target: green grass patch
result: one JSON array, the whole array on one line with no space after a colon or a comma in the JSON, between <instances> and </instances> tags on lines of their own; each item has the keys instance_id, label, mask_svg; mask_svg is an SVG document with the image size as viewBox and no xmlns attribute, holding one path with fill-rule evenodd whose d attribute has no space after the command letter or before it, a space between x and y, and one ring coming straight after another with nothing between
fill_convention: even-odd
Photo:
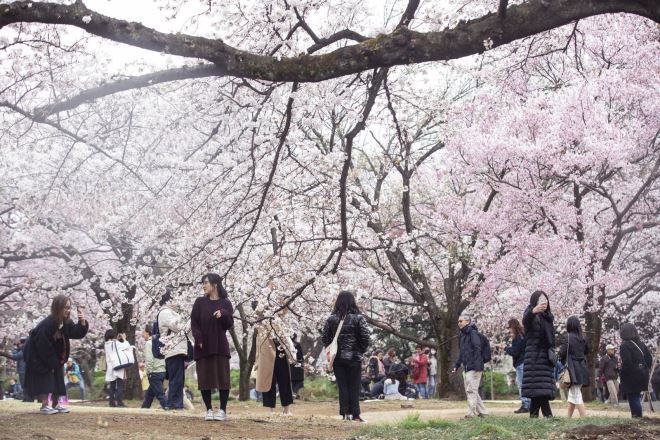
<instances>
[{"instance_id":1,"label":"green grass patch","mask_svg":"<svg viewBox=\"0 0 660 440\"><path fill-rule=\"evenodd\" d=\"M530 439L546 439L552 434L559 434L580 426L591 424L600 426L616 424L630 424L632 419L624 418L592 417L568 419L564 418L540 419L532 419L524 416L508 417L492 416L467 420L450 421L438 419L422 420L418 414L413 414L394 424L376 425L370 425L361 429L355 439L370 439L393 438L400 440L412 440L435 439L439 440L490 439L507 440Z\"/></svg>"},{"instance_id":2,"label":"green grass patch","mask_svg":"<svg viewBox=\"0 0 660 440\"><path fill-rule=\"evenodd\" d=\"M403 420L396 424L396 427L405 430L411 430L434 429L438 430L450 428L454 426L454 423L444 420L437 419L431 420L421 420L419 414L410 414Z\"/></svg>"},{"instance_id":3,"label":"green grass patch","mask_svg":"<svg viewBox=\"0 0 660 440\"><path fill-rule=\"evenodd\" d=\"M300 390L299 394L302 399L306 401L314 401L333 400L338 399L338 391L335 383L333 383L325 377L316 377L314 378L306 378L304 384L304 388Z\"/></svg>"}]
</instances>

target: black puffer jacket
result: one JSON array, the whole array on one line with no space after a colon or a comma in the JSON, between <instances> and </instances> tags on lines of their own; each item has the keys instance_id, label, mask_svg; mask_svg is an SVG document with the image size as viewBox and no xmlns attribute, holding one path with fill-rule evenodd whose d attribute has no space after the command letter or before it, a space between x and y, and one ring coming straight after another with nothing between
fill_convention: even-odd
<instances>
[{"instance_id":1,"label":"black puffer jacket","mask_svg":"<svg viewBox=\"0 0 660 440\"><path fill-rule=\"evenodd\" d=\"M523 372L522 397L534 398L543 397L552 400L555 396L554 366L550 362L548 356L548 348L554 347L553 315L548 311L537 314L532 313L532 306L528 306L523 315L523 322L525 333L526 343Z\"/></svg>"},{"instance_id":2,"label":"black puffer jacket","mask_svg":"<svg viewBox=\"0 0 660 440\"><path fill-rule=\"evenodd\" d=\"M360 314L347 314L339 335L337 343L338 349L336 359L341 359L345 361L360 363L369 345L370 335L370 330L364 317ZM341 319L337 315L333 314L327 319L322 332L322 343L327 347L332 342Z\"/></svg>"},{"instance_id":3,"label":"black puffer jacket","mask_svg":"<svg viewBox=\"0 0 660 440\"><path fill-rule=\"evenodd\" d=\"M642 343L638 338L634 340L624 340L621 345L620 350L621 363L620 380L620 388L623 393L628 394L637 393L647 390L651 365L652 367L652 356L646 345Z\"/></svg>"},{"instance_id":4,"label":"black puffer jacket","mask_svg":"<svg viewBox=\"0 0 660 440\"><path fill-rule=\"evenodd\" d=\"M564 365L568 365L571 381L571 385L578 385L587 386L590 384L588 370L585 357L588 350L588 346L586 341L576 333L570 333L562 338L559 354L559 357L562 361Z\"/></svg>"}]
</instances>

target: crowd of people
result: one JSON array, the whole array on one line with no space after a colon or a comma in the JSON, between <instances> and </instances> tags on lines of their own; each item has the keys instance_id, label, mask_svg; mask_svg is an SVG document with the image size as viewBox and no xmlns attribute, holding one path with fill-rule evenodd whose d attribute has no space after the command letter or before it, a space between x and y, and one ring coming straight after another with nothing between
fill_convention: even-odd
<instances>
[{"instance_id":1,"label":"crowd of people","mask_svg":"<svg viewBox=\"0 0 660 440\"><path fill-rule=\"evenodd\" d=\"M197 382L206 410L204 418L208 421L225 421L231 383L227 332L234 324L233 307L219 275L211 273L203 276L201 282L204 295L195 299L189 318L167 303L172 295L164 295L154 323L143 328L144 343L140 368L145 390L142 408L150 408L155 398L164 410L184 409L186 364L196 364ZM434 348L419 344L407 359L400 360L394 348L376 350L367 355L371 341L371 331L351 291L342 291L337 296L333 310L323 326L321 337L338 388L340 416L345 420L364 422L359 403L365 398L390 400L427 399L436 395L438 364ZM568 403L567 417L572 417L576 410L582 418L587 414L581 390L591 385L587 359L590 348L577 315L568 317L564 333L556 340L556 328L548 294L537 290L531 296L520 320L512 318L508 320L509 342L494 345L512 358L521 405L514 413L527 413L532 417L553 417L550 404L560 388ZM15 361L19 380L11 379L8 396L41 401L40 412L44 414L68 413L70 409L59 402L71 387L78 389L82 399L86 397L85 381L79 365L70 357L70 340L84 338L89 328L82 309L77 307L77 323L71 319L72 304L67 296L56 296L52 303L50 313L10 353L0 352L5 357ZM285 326L287 307L283 304L276 316L266 318L254 304L258 319L256 327L256 355L252 378L263 405L274 412L278 395L284 416L290 415L294 397L304 384L303 355L298 339ZM598 366L596 381L599 399L618 407L621 396L628 401L632 417L642 417L641 393L647 390L652 363L650 350L640 339L633 323L623 323L620 328L619 359L616 345L608 344ZM489 338L478 330L472 317L464 313L458 320L459 351L450 373L462 373L468 408L465 418L482 417L489 415L479 390L485 366L492 358ZM109 406L125 407L123 395L127 369L136 363L134 348L124 335L108 328L104 336L103 363ZM214 409L211 396L214 390L218 391L221 405ZM660 371L654 372L654 387L659 385Z\"/></svg>"}]
</instances>

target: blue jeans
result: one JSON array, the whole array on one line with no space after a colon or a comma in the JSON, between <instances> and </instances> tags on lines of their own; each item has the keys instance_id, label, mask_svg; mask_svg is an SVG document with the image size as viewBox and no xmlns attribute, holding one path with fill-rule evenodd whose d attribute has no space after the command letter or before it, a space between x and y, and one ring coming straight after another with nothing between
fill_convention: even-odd
<instances>
[{"instance_id":1,"label":"blue jeans","mask_svg":"<svg viewBox=\"0 0 660 440\"><path fill-rule=\"evenodd\" d=\"M631 412L632 417L642 417L642 412L641 393L637 392L638 393L628 393L627 397Z\"/></svg>"},{"instance_id":2,"label":"blue jeans","mask_svg":"<svg viewBox=\"0 0 660 440\"><path fill-rule=\"evenodd\" d=\"M530 399L526 397L522 397L521 393L522 391L523 376L524 372L523 371L524 363L522 363L516 367L516 384L518 388L522 407L528 409L530 408Z\"/></svg>"},{"instance_id":3,"label":"blue jeans","mask_svg":"<svg viewBox=\"0 0 660 440\"><path fill-rule=\"evenodd\" d=\"M67 392L69 388L78 388L80 391L81 396L81 400L86 400L85 397L85 390L84 383L81 379L78 383L67 382L66 386ZM67 399L68 397L68 391L67 393Z\"/></svg>"},{"instance_id":4,"label":"blue jeans","mask_svg":"<svg viewBox=\"0 0 660 440\"><path fill-rule=\"evenodd\" d=\"M167 401L163 389L163 383L165 379L165 372L157 372L148 374L149 386L144 396L144 400L141 407L144 408L150 408L155 397L158 400L162 408L167 408Z\"/></svg>"},{"instance_id":5,"label":"blue jeans","mask_svg":"<svg viewBox=\"0 0 660 440\"><path fill-rule=\"evenodd\" d=\"M425 383L421 383L419 384L415 384L415 386L419 392L420 398L427 399L428 399L428 395L427 388Z\"/></svg>"},{"instance_id":6,"label":"blue jeans","mask_svg":"<svg viewBox=\"0 0 660 440\"><path fill-rule=\"evenodd\" d=\"M167 407L171 409L183 409L183 393L185 378L185 355L177 355L165 359L167 376L169 382L167 400Z\"/></svg>"},{"instance_id":7,"label":"blue jeans","mask_svg":"<svg viewBox=\"0 0 660 440\"><path fill-rule=\"evenodd\" d=\"M435 394L436 388L436 376L434 375L430 375L428 376L427 387L427 391L429 396L431 397L435 397L436 393Z\"/></svg>"}]
</instances>

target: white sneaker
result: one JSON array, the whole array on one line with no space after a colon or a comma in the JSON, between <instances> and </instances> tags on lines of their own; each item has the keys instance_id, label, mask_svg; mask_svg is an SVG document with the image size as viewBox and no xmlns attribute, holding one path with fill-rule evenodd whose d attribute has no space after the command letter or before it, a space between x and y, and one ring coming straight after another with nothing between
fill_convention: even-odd
<instances>
[{"instance_id":1,"label":"white sneaker","mask_svg":"<svg viewBox=\"0 0 660 440\"><path fill-rule=\"evenodd\" d=\"M205 421L213 421L214 419L214 413L212 409L208 409L205 416Z\"/></svg>"},{"instance_id":2,"label":"white sneaker","mask_svg":"<svg viewBox=\"0 0 660 440\"><path fill-rule=\"evenodd\" d=\"M218 409L218 410L213 416L213 420L218 421L226 421L227 417L225 411L221 410L223 409Z\"/></svg>"},{"instance_id":3,"label":"white sneaker","mask_svg":"<svg viewBox=\"0 0 660 440\"><path fill-rule=\"evenodd\" d=\"M51 415L59 413L57 412L59 411L49 406L45 406L40 408L40 413L42 414Z\"/></svg>"},{"instance_id":4,"label":"white sneaker","mask_svg":"<svg viewBox=\"0 0 660 440\"><path fill-rule=\"evenodd\" d=\"M60 405L58 405L52 409L56 410L59 413L70 413L70 409L67 408Z\"/></svg>"}]
</instances>

